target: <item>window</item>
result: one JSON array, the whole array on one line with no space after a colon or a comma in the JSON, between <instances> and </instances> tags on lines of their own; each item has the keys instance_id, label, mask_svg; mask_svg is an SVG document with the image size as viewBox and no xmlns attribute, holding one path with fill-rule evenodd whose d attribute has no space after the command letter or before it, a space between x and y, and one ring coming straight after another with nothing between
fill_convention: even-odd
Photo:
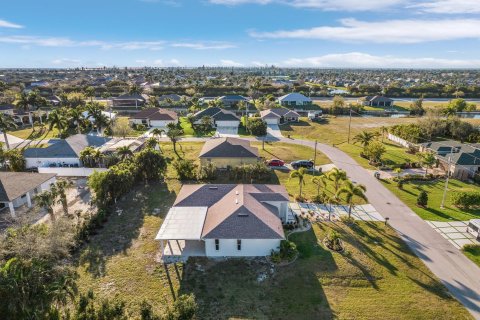
<instances>
[{"instance_id":1,"label":"window","mask_svg":"<svg viewBox=\"0 0 480 320\"><path fill-rule=\"evenodd\" d=\"M215 250L217 250L218 252L219 248L219 239L215 239Z\"/></svg>"},{"instance_id":2,"label":"window","mask_svg":"<svg viewBox=\"0 0 480 320\"><path fill-rule=\"evenodd\" d=\"M240 251L241 249L241 244L242 244L240 239L238 239L237 242L237 250Z\"/></svg>"}]
</instances>

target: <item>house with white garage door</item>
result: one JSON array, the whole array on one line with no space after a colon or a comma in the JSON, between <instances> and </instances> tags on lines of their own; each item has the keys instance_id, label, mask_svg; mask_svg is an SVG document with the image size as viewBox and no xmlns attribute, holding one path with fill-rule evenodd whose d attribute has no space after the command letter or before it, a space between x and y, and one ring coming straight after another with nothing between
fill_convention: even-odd
<instances>
[{"instance_id":1,"label":"house with white garage door","mask_svg":"<svg viewBox=\"0 0 480 320\"><path fill-rule=\"evenodd\" d=\"M285 95L278 98L277 101L280 105L289 107L293 107L293 108L312 104L312 100L304 95L299 93L290 93Z\"/></svg>"},{"instance_id":2,"label":"house with white garage door","mask_svg":"<svg viewBox=\"0 0 480 320\"><path fill-rule=\"evenodd\" d=\"M268 124L281 124L289 122L298 122L300 115L296 112L292 110L285 108L281 107L283 108L274 108L266 110L261 111L260 114L261 118Z\"/></svg>"},{"instance_id":3,"label":"house with white garage door","mask_svg":"<svg viewBox=\"0 0 480 320\"><path fill-rule=\"evenodd\" d=\"M129 122L132 124L143 125L147 127L166 128L169 123L174 123L174 124L178 123L178 117L175 111L165 109L157 108L149 108L145 109L130 117Z\"/></svg>"},{"instance_id":4,"label":"house with white garage door","mask_svg":"<svg viewBox=\"0 0 480 320\"><path fill-rule=\"evenodd\" d=\"M206 184L196 184L194 185L184 185L180 191L174 204L170 209L156 237L160 244L160 253L164 262L169 262L183 260L196 256L215 257L253 257L270 255L272 251L279 250L281 241L285 239L282 223L287 216L289 198L285 187L280 185Z\"/></svg>"},{"instance_id":5,"label":"house with white garage door","mask_svg":"<svg viewBox=\"0 0 480 320\"><path fill-rule=\"evenodd\" d=\"M205 142L199 155L202 166L212 163L218 168L222 168L235 167L246 164L255 164L260 160L259 155L258 148L251 146L248 140L230 137L219 138L211 139Z\"/></svg>"},{"instance_id":6,"label":"house with white garage door","mask_svg":"<svg viewBox=\"0 0 480 320\"><path fill-rule=\"evenodd\" d=\"M238 128L240 124L240 118L238 117L232 112L216 107L210 107L196 113L194 116L194 124L200 124L203 117L208 117L212 118L213 124L219 133L228 134L238 134Z\"/></svg>"}]
</instances>

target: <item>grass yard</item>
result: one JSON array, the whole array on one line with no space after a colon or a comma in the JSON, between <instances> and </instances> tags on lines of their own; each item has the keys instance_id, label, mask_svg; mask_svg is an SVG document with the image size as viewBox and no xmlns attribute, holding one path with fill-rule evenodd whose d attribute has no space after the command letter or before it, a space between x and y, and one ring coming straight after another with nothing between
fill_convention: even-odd
<instances>
[{"instance_id":1,"label":"grass yard","mask_svg":"<svg viewBox=\"0 0 480 320\"><path fill-rule=\"evenodd\" d=\"M160 247L154 238L178 190L163 184L152 184L147 187L138 187L116 204L124 211L119 215L113 214L75 259L80 276L77 282L80 292L94 291L99 300L105 298L124 300L128 310L137 311L138 305L145 300L151 303L156 312L163 312L180 293L194 293L197 298L199 319L370 319L471 319L469 315L458 302L449 296L446 290L415 255L410 251L393 230L380 224L362 223L351 229L340 223L316 225L308 232L293 235L291 239L296 243L301 254L298 260L289 266L272 268L265 260L234 259L222 261L191 260L187 263L165 266L154 261ZM341 254L326 250L321 241L330 228L335 229L345 242L347 253ZM153 208L158 208L161 213L154 215Z\"/></svg>"},{"instance_id":2,"label":"grass yard","mask_svg":"<svg viewBox=\"0 0 480 320\"><path fill-rule=\"evenodd\" d=\"M195 129L192 125L187 119L186 117L179 117L179 122L180 126L184 133L183 135L186 136L191 136L200 137L207 136L211 136L215 134L215 129L210 131L210 132L205 133Z\"/></svg>"},{"instance_id":3,"label":"grass yard","mask_svg":"<svg viewBox=\"0 0 480 320\"><path fill-rule=\"evenodd\" d=\"M130 134L130 136L134 137L138 137L144 134L148 129L146 126L144 130L138 130L134 128L132 128L132 130ZM117 116L115 119L116 122L123 123L129 123L129 117L125 116Z\"/></svg>"},{"instance_id":4,"label":"grass yard","mask_svg":"<svg viewBox=\"0 0 480 320\"><path fill-rule=\"evenodd\" d=\"M17 129L12 131L8 131L8 133L12 135L25 140L25 139L34 140L45 140L53 138L58 138L59 136L59 132L57 128L53 128L50 132L47 127L45 129L43 134L41 134L41 128L37 126L35 127L35 131L34 133L31 127L32 126L25 126L27 127Z\"/></svg>"},{"instance_id":5,"label":"grass yard","mask_svg":"<svg viewBox=\"0 0 480 320\"><path fill-rule=\"evenodd\" d=\"M287 164L295 160L305 160L314 159L314 150L309 147L292 144L276 142L265 142L263 151L262 146L262 142L254 142L250 145L258 147L260 156L268 160L273 158L284 160ZM317 150L316 164L321 165L331 163L330 159L321 152Z\"/></svg>"},{"instance_id":6,"label":"grass yard","mask_svg":"<svg viewBox=\"0 0 480 320\"><path fill-rule=\"evenodd\" d=\"M463 221L480 217L480 209L475 209L467 210L457 208L451 204L449 195L453 191L480 191L480 187L472 184L468 184L452 178L449 182L449 190L444 209L440 209L441 200L442 200L445 182L444 180L439 180L427 182L406 182L402 190L398 189L396 183L389 180L382 180L383 184L415 212L423 219L437 221L446 221L459 220ZM421 190L425 190L428 194L429 199L427 208L421 208L416 205L417 197Z\"/></svg>"},{"instance_id":7,"label":"grass yard","mask_svg":"<svg viewBox=\"0 0 480 320\"><path fill-rule=\"evenodd\" d=\"M480 245L474 245L476 246L471 245L473 246L468 246L463 248L463 252L466 256L480 267Z\"/></svg>"}]
</instances>

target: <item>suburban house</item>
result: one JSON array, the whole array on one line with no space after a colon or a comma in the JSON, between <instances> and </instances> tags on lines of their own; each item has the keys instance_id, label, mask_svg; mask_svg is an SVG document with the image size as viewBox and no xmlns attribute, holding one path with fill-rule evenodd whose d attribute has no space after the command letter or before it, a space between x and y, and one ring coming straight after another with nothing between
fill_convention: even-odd
<instances>
[{"instance_id":1,"label":"suburban house","mask_svg":"<svg viewBox=\"0 0 480 320\"><path fill-rule=\"evenodd\" d=\"M152 127L165 128L170 123L178 123L178 118L177 113L171 110L156 108L149 108L141 111L130 117L129 122L132 124L139 124L143 125L147 127Z\"/></svg>"},{"instance_id":2,"label":"suburban house","mask_svg":"<svg viewBox=\"0 0 480 320\"><path fill-rule=\"evenodd\" d=\"M147 98L146 96L138 94L125 94L112 99L112 109L120 112L131 113L138 112L146 104Z\"/></svg>"},{"instance_id":3,"label":"suburban house","mask_svg":"<svg viewBox=\"0 0 480 320\"><path fill-rule=\"evenodd\" d=\"M205 165L212 162L217 168L222 168L235 167L244 164L253 164L258 162L259 158L258 148L251 146L249 141L237 138L227 137L225 138L221 138L211 139L205 142L199 155L200 160L202 165Z\"/></svg>"},{"instance_id":4,"label":"suburban house","mask_svg":"<svg viewBox=\"0 0 480 320\"><path fill-rule=\"evenodd\" d=\"M448 172L448 165L450 161L450 172L453 177L464 180L472 177L476 174L480 174L480 144L468 144L450 140L447 141L431 142L420 144L420 151L424 152L428 151L434 153L439 162L439 166Z\"/></svg>"},{"instance_id":5,"label":"suburban house","mask_svg":"<svg viewBox=\"0 0 480 320\"><path fill-rule=\"evenodd\" d=\"M260 114L261 118L268 124L281 124L289 122L298 122L300 115L296 112L292 110L285 108L281 107L283 108L274 108L266 110L261 111Z\"/></svg>"},{"instance_id":6,"label":"suburban house","mask_svg":"<svg viewBox=\"0 0 480 320\"><path fill-rule=\"evenodd\" d=\"M0 105L0 113L12 116L14 116L14 114L15 106L11 104L4 104Z\"/></svg>"},{"instance_id":7,"label":"suburban house","mask_svg":"<svg viewBox=\"0 0 480 320\"><path fill-rule=\"evenodd\" d=\"M239 104L237 103L243 102L248 103L248 99L240 95L226 95L218 98L219 102L220 100L224 106L229 107L233 107L237 105Z\"/></svg>"},{"instance_id":8,"label":"suburban house","mask_svg":"<svg viewBox=\"0 0 480 320\"><path fill-rule=\"evenodd\" d=\"M52 167L82 167L82 164L80 160L80 152L88 146L98 148L102 146L112 139L109 138L82 134L77 134L64 139L50 140L50 145L44 148L31 148L25 149L24 154L26 161L26 167L29 168Z\"/></svg>"},{"instance_id":9,"label":"suburban house","mask_svg":"<svg viewBox=\"0 0 480 320\"><path fill-rule=\"evenodd\" d=\"M167 102L165 103L172 102L180 102L182 97L180 95L176 94L167 94L159 97L158 100L160 102Z\"/></svg>"},{"instance_id":10,"label":"suburban house","mask_svg":"<svg viewBox=\"0 0 480 320\"><path fill-rule=\"evenodd\" d=\"M376 95L378 96L367 96L361 99L360 102L361 102L363 106L378 107L389 107L393 106L393 100L387 97Z\"/></svg>"},{"instance_id":11,"label":"suburban house","mask_svg":"<svg viewBox=\"0 0 480 320\"><path fill-rule=\"evenodd\" d=\"M303 94L297 93L290 93L285 95L278 98L277 97L277 102L281 105L287 107L293 107L293 108L302 106L311 105L312 104L312 100L308 97L304 96Z\"/></svg>"},{"instance_id":12,"label":"suburban house","mask_svg":"<svg viewBox=\"0 0 480 320\"><path fill-rule=\"evenodd\" d=\"M21 172L0 172L0 211L8 207L12 217L16 218L15 209L20 207L26 204L28 208L32 207L32 201L35 195L43 191L50 189L51 184L55 183L56 179L56 174L31 173Z\"/></svg>"},{"instance_id":13,"label":"suburban house","mask_svg":"<svg viewBox=\"0 0 480 320\"><path fill-rule=\"evenodd\" d=\"M222 257L246 257L267 256L273 251L279 250L280 242L285 239L282 223L287 217L289 197L285 187L280 185L207 184L183 185L174 204L170 209L155 239L160 241L161 255L164 262L184 260L191 256Z\"/></svg>"},{"instance_id":14,"label":"suburban house","mask_svg":"<svg viewBox=\"0 0 480 320\"><path fill-rule=\"evenodd\" d=\"M206 116L211 117L213 121L213 125L217 128L217 131L222 133L229 134L237 134L240 123L240 119L232 112L216 107L210 107L195 113L194 118L195 118L194 123L196 124L200 124L202 118Z\"/></svg>"}]
</instances>

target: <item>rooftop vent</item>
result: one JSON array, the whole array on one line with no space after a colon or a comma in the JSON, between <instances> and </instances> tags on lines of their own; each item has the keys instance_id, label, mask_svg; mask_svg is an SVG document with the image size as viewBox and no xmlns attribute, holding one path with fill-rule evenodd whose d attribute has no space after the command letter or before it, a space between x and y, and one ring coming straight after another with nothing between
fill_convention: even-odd
<instances>
[{"instance_id":1,"label":"rooftop vent","mask_svg":"<svg viewBox=\"0 0 480 320\"><path fill-rule=\"evenodd\" d=\"M239 193L237 189L236 191L236 195L239 195Z\"/></svg>"},{"instance_id":2,"label":"rooftop vent","mask_svg":"<svg viewBox=\"0 0 480 320\"><path fill-rule=\"evenodd\" d=\"M216 186L210 186L209 189L212 190L216 190L219 188Z\"/></svg>"},{"instance_id":3,"label":"rooftop vent","mask_svg":"<svg viewBox=\"0 0 480 320\"><path fill-rule=\"evenodd\" d=\"M237 216L242 217L246 217L250 215L246 212L241 212L237 214L239 215Z\"/></svg>"},{"instance_id":4,"label":"rooftop vent","mask_svg":"<svg viewBox=\"0 0 480 320\"><path fill-rule=\"evenodd\" d=\"M236 204L238 204L238 198L236 198L235 201Z\"/></svg>"}]
</instances>

